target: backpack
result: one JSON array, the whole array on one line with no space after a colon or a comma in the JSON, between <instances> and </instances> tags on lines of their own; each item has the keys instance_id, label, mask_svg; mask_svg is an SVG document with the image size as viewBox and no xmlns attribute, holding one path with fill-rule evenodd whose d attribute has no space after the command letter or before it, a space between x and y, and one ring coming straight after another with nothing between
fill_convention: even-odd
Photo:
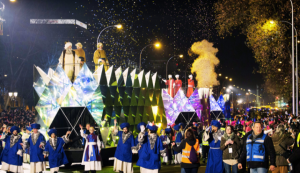
<instances>
[{"instance_id":1,"label":"backpack","mask_svg":"<svg viewBox=\"0 0 300 173\"><path fill-rule=\"evenodd\" d=\"M193 146L191 146L190 155L189 159L191 163L198 163L198 157L196 151Z\"/></svg>"}]
</instances>

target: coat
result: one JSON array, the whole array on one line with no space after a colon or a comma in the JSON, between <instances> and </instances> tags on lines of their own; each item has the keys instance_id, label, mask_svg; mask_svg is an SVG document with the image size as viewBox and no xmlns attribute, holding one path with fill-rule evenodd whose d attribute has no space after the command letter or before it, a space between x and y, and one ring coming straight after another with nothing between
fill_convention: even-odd
<instances>
[{"instance_id":1,"label":"coat","mask_svg":"<svg viewBox=\"0 0 300 173\"><path fill-rule=\"evenodd\" d=\"M132 162L132 150L131 148L135 146L135 140L133 135L132 132L128 132L127 134L123 133L123 131L119 131L114 135L119 137L119 141L115 152L115 158L121 161L128 162Z\"/></svg>"},{"instance_id":2,"label":"coat","mask_svg":"<svg viewBox=\"0 0 300 173\"><path fill-rule=\"evenodd\" d=\"M63 140L64 139L59 137L55 139L53 143L51 139L50 138L46 144L44 154L47 154L49 159L49 164L50 168L54 168L68 163L68 160L64 151L63 146L66 142Z\"/></svg>"},{"instance_id":3,"label":"coat","mask_svg":"<svg viewBox=\"0 0 300 173\"><path fill-rule=\"evenodd\" d=\"M44 148L46 143L44 137L40 132L36 140L31 137L35 134L33 132L30 137L29 137L27 142L26 143L26 148L29 147L30 147L30 161L33 162L42 162L44 161L43 150L43 149L38 146L41 145L43 146Z\"/></svg>"},{"instance_id":4,"label":"coat","mask_svg":"<svg viewBox=\"0 0 300 173\"><path fill-rule=\"evenodd\" d=\"M12 165L18 166L22 166L23 162L23 160L22 156L18 155L17 152L19 152L23 150L22 146L19 144L22 143L22 139L20 135L19 134L16 140L13 140L13 135L6 135L6 136L3 140L5 143L5 147L2 152L0 156L0 161Z\"/></svg>"},{"instance_id":5,"label":"coat","mask_svg":"<svg viewBox=\"0 0 300 173\"><path fill-rule=\"evenodd\" d=\"M106 54L104 50L99 50L99 49L95 51L94 54L93 60L95 64L95 72L98 69L99 65L104 65L105 72L106 71L107 71L109 67L108 68L109 64L108 59L107 60ZM101 59L105 60L104 61L104 63L98 61Z\"/></svg>"},{"instance_id":6,"label":"coat","mask_svg":"<svg viewBox=\"0 0 300 173\"><path fill-rule=\"evenodd\" d=\"M147 169L160 169L161 167L160 154L167 151L164 148L161 140L156 134L154 135L149 134L148 137L148 139L146 143L142 144L141 152L142 154L140 155L136 165Z\"/></svg>"},{"instance_id":7,"label":"coat","mask_svg":"<svg viewBox=\"0 0 300 173\"><path fill-rule=\"evenodd\" d=\"M293 138L289 135L285 134L282 134L280 137L278 133L276 133L272 135L272 138L276 154L276 166L288 166L287 159L279 155L285 153L285 150L283 148L287 149L290 145L291 146L294 142ZM278 146L281 145L282 147Z\"/></svg>"},{"instance_id":8,"label":"coat","mask_svg":"<svg viewBox=\"0 0 300 173\"><path fill-rule=\"evenodd\" d=\"M292 155L289 157L289 161L292 163L293 169L293 173L297 173L300 172L300 149L297 145L297 138L299 133L298 132L295 136L294 147Z\"/></svg>"},{"instance_id":9,"label":"coat","mask_svg":"<svg viewBox=\"0 0 300 173\"><path fill-rule=\"evenodd\" d=\"M226 141L227 141L224 136L221 139L221 144L220 148L223 152L223 160L233 159L237 160L239 157L239 153L240 145L241 147L240 141L237 135L234 134L234 138L230 140L234 141L234 143L232 144L228 144L230 145L225 146ZM232 153L229 153L229 148L232 148Z\"/></svg>"}]
</instances>

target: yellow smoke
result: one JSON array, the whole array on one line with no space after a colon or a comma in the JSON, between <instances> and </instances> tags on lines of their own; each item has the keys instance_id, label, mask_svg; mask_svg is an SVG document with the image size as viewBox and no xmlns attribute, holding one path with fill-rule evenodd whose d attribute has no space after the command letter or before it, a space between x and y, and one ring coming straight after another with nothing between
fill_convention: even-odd
<instances>
[{"instance_id":1,"label":"yellow smoke","mask_svg":"<svg viewBox=\"0 0 300 173\"><path fill-rule=\"evenodd\" d=\"M219 85L219 81L217 81L217 75L215 71L215 65L216 67L219 63L219 59L215 56L218 51L218 49L213 47L213 43L208 42L207 40L203 40L203 41L194 43L191 48L191 52L200 56L193 62L191 69L191 73L196 73L197 86L201 88L206 88L212 86Z\"/></svg>"}]
</instances>

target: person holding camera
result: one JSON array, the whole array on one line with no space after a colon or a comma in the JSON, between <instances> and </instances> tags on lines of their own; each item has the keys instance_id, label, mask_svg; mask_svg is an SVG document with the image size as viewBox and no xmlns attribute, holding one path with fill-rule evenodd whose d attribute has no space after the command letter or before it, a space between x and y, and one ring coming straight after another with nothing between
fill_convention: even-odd
<instances>
[{"instance_id":1,"label":"person holding camera","mask_svg":"<svg viewBox=\"0 0 300 173\"><path fill-rule=\"evenodd\" d=\"M221 139L221 144L220 148L223 152L223 162L225 170L225 173L237 173L238 171L238 166L237 168L238 163L239 151L240 146L240 142L239 138L233 131L233 127L231 126L227 126L225 129L225 133ZM231 170L232 167L232 172Z\"/></svg>"}]
</instances>

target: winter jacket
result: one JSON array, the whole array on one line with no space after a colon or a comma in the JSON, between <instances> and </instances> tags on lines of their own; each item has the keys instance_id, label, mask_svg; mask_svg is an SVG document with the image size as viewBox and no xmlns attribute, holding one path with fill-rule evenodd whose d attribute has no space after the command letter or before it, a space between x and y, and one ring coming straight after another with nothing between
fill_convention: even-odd
<instances>
[{"instance_id":1,"label":"winter jacket","mask_svg":"<svg viewBox=\"0 0 300 173\"><path fill-rule=\"evenodd\" d=\"M185 150L185 146L187 142L190 146L194 146L196 142L196 140L189 141L188 139L185 139L183 140L182 141L178 147L175 145L173 146L173 150L177 151L175 152L181 152L184 148ZM181 168L191 168L200 167L200 163L198 162L199 163L194 163L190 164L181 162Z\"/></svg>"},{"instance_id":2,"label":"winter jacket","mask_svg":"<svg viewBox=\"0 0 300 173\"><path fill-rule=\"evenodd\" d=\"M272 165L276 166L276 161L275 163L276 157L276 155L273 143L272 138L268 136L267 135L264 141L264 148L266 149L265 154L265 158L264 162L259 162L253 161L247 162L248 166L248 168L264 168L268 169L269 167L269 159L270 161L270 165ZM243 150L241 155L238 161L238 163L241 163L246 160L247 153L246 144L246 142L243 147ZM263 130L262 133L256 138L262 138L262 137L264 134ZM250 139L253 139L253 135L252 136L251 134Z\"/></svg>"},{"instance_id":3,"label":"winter jacket","mask_svg":"<svg viewBox=\"0 0 300 173\"><path fill-rule=\"evenodd\" d=\"M294 140L292 137L287 134L285 134L279 135L279 133L275 133L272 137L273 142L276 154L276 165L279 166L288 166L287 159L282 156L281 154L285 153L285 150L283 149L286 149L293 144ZM281 145L282 147L279 146Z\"/></svg>"},{"instance_id":4,"label":"winter jacket","mask_svg":"<svg viewBox=\"0 0 300 173\"><path fill-rule=\"evenodd\" d=\"M298 132L295 136L294 146L292 155L289 158L289 160L292 164L293 168L293 172L295 173L299 173L300 171L300 149L297 145L297 138L299 133Z\"/></svg>"},{"instance_id":5,"label":"winter jacket","mask_svg":"<svg viewBox=\"0 0 300 173\"><path fill-rule=\"evenodd\" d=\"M231 140L235 142L232 144L227 144L229 145L225 146L226 141L227 141L224 136L221 139L221 144L220 148L223 152L223 160L233 159L237 160L239 157L239 151L241 144L240 146L240 141L237 135L234 134L233 140L232 138ZM229 153L229 148L232 148L232 153Z\"/></svg>"}]
</instances>

